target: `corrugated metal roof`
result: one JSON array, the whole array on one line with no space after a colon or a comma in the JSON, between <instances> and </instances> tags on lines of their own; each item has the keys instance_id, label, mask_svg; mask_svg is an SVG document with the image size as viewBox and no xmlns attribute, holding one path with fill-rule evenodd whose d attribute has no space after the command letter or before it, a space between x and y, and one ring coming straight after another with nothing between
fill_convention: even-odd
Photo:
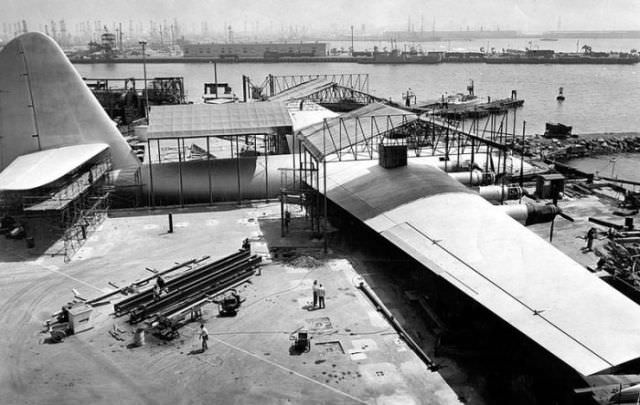
<instances>
[{"instance_id":1,"label":"corrugated metal roof","mask_svg":"<svg viewBox=\"0 0 640 405\"><path fill-rule=\"evenodd\" d=\"M550 244L524 227L476 194L460 189L460 185L439 169L425 166L419 158L409 160L408 166L389 170L378 166L376 161L331 162L327 164L327 193L329 198L434 272L517 329L568 365L583 375L598 373L640 357L640 307Z\"/></svg>"},{"instance_id":2,"label":"corrugated metal roof","mask_svg":"<svg viewBox=\"0 0 640 405\"><path fill-rule=\"evenodd\" d=\"M56 148L20 156L12 161L0 174L0 190L29 190L44 186L57 180L69 173L110 147L106 143L96 143Z\"/></svg>"},{"instance_id":3,"label":"corrugated metal roof","mask_svg":"<svg viewBox=\"0 0 640 405\"><path fill-rule=\"evenodd\" d=\"M162 106L152 106L150 110L149 125L147 137L152 138L243 134L272 133L274 128L283 127L291 127L293 124L285 103L273 102L257 102L255 103L200 104L193 104Z\"/></svg>"},{"instance_id":4,"label":"corrugated metal roof","mask_svg":"<svg viewBox=\"0 0 640 405\"><path fill-rule=\"evenodd\" d=\"M347 148L357 142L362 142L395 128L413 121L417 119L416 114L380 103L373 103L331 119L303 128L299 133L298 137L312 154L318 159L322 159L327 156Z\"/></svg>"},{"instance_id":5,"label":"corrugated metal roof","mask_svg":"<svg viewBox=\"0 0 640 405\"><path fill-rule=\"evenodd\" d=\"M270 101L285 101L294 100L307 97L318 92L337 85L338 84L327 78L315 78L297 85L269 98Z\"/></svg>"}]
</instances>

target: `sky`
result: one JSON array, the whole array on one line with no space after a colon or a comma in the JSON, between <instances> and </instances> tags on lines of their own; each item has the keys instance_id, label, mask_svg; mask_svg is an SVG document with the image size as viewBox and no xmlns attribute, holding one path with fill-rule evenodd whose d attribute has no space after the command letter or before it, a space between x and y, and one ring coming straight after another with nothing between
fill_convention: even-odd
<instances>
[{"instance_id":1,"label":"sky","mask_svg":"<svg viewBox=\"0 0 640 405\"><path fill-rule=\"evenodd\" d=\"M407 30L409 15L415 30L420 30L423 21L425 30L430 30L434 21L436 30L479 29L512 29L524 32L537 32L560 29L565 30L640 30L640 0L275 0L37 0L1 0L2 6L0 22L12 23L25 19L31 31L51 20L65 19L69 28L81 21L125 22L129 20L146 22L178 19L179 24L200 28L201 22L206 20L210 29L222 29L225 22L232 25L236 31L242 31L244 26L278 30L283 26L305 26L315 31L348 31L351 24L360 29L364 23L366 30L383 29Z\"/></svg>"}]
</instances>

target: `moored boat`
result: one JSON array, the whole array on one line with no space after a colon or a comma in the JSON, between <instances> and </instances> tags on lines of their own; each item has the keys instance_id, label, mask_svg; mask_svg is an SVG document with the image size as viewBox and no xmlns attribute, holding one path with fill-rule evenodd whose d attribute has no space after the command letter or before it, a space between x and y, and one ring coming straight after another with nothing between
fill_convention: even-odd
<instances>
[{"instance_id":1,"label":"moored boat","mask_svg":"<svg viewBox=\"0 0 640 405\"><path fill-rule=\"evenodd\" d=\"M409 52L401 52L396 49L389 52L384 51L382 52L374 52L371 58L368 57L359 59L357 63L366 64L436 64L442 61L442 53L424 53L413 50Z\"/></svg>"}]
</instances>

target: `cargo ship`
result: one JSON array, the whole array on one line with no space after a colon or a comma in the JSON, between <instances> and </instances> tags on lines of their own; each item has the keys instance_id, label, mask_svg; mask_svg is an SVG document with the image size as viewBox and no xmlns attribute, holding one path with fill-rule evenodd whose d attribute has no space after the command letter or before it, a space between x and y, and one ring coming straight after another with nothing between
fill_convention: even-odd
<instances>
[{"instance_id":1,"label":"cargo ship","mask_svg":"<svg viewBox=\"0 0 640 405\"><path fill-rule=\"evenodd\" d=\"M359 58L357 62L361 64L437 64L442 62L442 53L437 52L431 53L427 53L419 52L413 49L407 52L401 52L396 49L389 52L385 51L381 52L374 51L371 57L365 57Z\"/></svg>"},{"instance_id":2,"label":"cargo ship","mask_svg":"<svg viewBox=\"0 0 640 405\"><path fill-rule=\"evenodd\" d=\"M483 63L484 61L485 54L481 52L463 52L456 51L452 52L444 52L442 58L442 62L447 63Z\"/></svg>"},{"instance_id":3,"label":"cargo ship","mask_svg":"<svg viewBox=\"0 0 640 405\"><path fill-rule=\"evenodd\" d=\"M615 52L595 52L573 53L565 53L561 52L557 53L553 50L538 50L528 49L524 51L516 50L509 50L503 53L489 54L484 57L484 62L491 64L634 64L640 62L640 57L637 53Z\"/></svg>"}]
</instances>

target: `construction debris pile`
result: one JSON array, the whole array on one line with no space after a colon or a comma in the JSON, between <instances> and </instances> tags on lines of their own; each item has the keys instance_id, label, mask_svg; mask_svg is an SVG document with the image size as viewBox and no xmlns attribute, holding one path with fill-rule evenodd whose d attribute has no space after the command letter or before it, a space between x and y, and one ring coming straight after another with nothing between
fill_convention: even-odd
<instances>
[{"instance_id":1,"label":"construction debris pile","mask_svg":"<svg viewBox=\"0 0 640 405\"><path fill-rule=\"evenodd\" d=\"M298 256L288 262L289 265L298 268L314 268L322 266L323 264L321 261L311 256L301 255L303 256Z\"/></svg>"}]
</instances>

